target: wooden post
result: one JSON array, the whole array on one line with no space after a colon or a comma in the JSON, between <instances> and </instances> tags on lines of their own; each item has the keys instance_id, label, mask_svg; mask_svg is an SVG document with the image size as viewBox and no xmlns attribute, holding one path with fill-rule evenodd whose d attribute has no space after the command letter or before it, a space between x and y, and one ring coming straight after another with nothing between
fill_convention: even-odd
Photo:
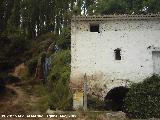
<instances>
[{"instance_id":1,"label":"wooden post","mask_svg":"<svg viewBox=\"0 0 160 120\"><path fill-rule=\"evenodd\" d=\"M83 107L84 111L87 111L87 77L85 72L84 79L84 84L83 88L84 92L84 106Z\"/></svg>"}]
</instances>

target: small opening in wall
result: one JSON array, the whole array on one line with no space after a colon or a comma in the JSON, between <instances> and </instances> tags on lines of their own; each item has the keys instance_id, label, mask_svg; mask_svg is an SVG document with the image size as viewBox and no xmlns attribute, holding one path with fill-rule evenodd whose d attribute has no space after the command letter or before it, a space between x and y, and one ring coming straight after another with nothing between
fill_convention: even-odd
<instances>
[{"instance_id":1,"label":"small opening in wall","mask_svg":"<svg viewBox=\"0 0 160 120\"><path fill-rule=\"evenodd\" d=\"M115 56L115 60L121 60L121 49L118 48L114 50Z\"/></svg>"},{"instance_id":2,"label":"small opening in wall","mask_svg":"<svg viewBox=\"0 0 160 120\"><path fill-rule=\"evenodd\" d=\"M90 24L90 32L98 32L99 34L99 24Z\"/></svg>"}]
</instances>

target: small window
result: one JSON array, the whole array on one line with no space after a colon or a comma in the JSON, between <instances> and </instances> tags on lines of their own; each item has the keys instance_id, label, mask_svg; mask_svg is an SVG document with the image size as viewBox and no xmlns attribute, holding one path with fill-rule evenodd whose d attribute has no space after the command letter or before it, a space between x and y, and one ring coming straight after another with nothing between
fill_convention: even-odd
<instances>
[{"instance_id":1,"label":"small window","mask_svg":"<svg viewBox=\"0 0 160 120\"><path fill-rule=\"evenodd\" d=\"M115 56L115 60L121 60L121 49L118 48L114 50Z\"/></svg>"},{"instance_id":2,"label":"small window","mask_svg":"<svg viewBox=\"0 0 160 120\"><path fill-rule=\"evenodd\" d=\"M90 32L98 32L99 34L99 24L90 24Z\"/></svg>"}]
</instances>

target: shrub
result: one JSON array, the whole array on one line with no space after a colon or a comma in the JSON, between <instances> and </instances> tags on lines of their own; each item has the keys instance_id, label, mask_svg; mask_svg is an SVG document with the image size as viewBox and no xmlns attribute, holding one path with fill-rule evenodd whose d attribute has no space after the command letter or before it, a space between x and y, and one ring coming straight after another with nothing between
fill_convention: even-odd
<instances>
[{"instance_id":1,"label":"shrub","mask_svg":"<svg viewBox=\"0 0 160 120\"><path fill-rule=\"evenodd\" d=\"M49 103L51 109L68 110L72 108L72 95L70 93L68 84L70 77L70 50L65 50L57 53L53 54L53 63L51 71L49 76L51 92L52 93L50 98Z\"/></svg>"},{"instance_id":2,"label":"shrub","mask_svg":"<svg viewBox=\"0 0 160 120\"><path fill-rule=\"evenodd\" d=\"M160 117L160 101L160 77L158 76L153 75L152 77L146 79L142 82L141 83L133 84L130 89L126 96L125 101L125 105L126 113L127 113L129 117L134 118L150 118L154 117L156 118Z\"/></svg>"},{"instance_id":3,"label":"shrub","mask_svg":"<svg viewBox=\"0 0 160 120\"><path fill-rule=\"evenodd\" d=\"M58 109L59 110L71 110L72 108L72 95L70 94L68 84L63 84L63 83L60 79L56 85L56 86L53 92L50 97L49 103L50 109L54 110Z\"/></svg>"},{"instance_id":4,"label":"shrub","mask_svg":"<svg viewBox=\"0 0 160 120\"><path fill-rule=\"evenodd\" d=\"M58 80L60 80L64 83L68 82L70 78L69 75L70 77L70 59L71 61L70 54L70 50L64 50L66 51L61 51L57 53L53 54L52 59L53 57L52 67L49 77L49 79L52 85L53 83L54 85L52 87L58 83Z\"/></svg>"}]
</instances>

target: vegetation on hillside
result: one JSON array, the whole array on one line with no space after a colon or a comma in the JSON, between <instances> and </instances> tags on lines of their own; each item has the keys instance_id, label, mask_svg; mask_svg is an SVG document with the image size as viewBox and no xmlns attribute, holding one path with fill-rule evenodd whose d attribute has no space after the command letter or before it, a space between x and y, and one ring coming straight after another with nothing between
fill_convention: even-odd
<instances>
[{"instance_id":1,"label":"vegetation on hillside","mask_svg":"<svg viewBox=\"0 0 160 120\"><path fill-rule=\"evenodd\" d=\"M67 110L71 110L72 108L72 96L70 91L69 90L70 69L70 62L71 58L70 54L70 50L64 50L54 54L53 56L54 60L53 59L53 64L50 75L49 74L50 86L52 92L49 105L50 105L50 108L55 110L56 109Z\"/></svg>"}]
</instances>

